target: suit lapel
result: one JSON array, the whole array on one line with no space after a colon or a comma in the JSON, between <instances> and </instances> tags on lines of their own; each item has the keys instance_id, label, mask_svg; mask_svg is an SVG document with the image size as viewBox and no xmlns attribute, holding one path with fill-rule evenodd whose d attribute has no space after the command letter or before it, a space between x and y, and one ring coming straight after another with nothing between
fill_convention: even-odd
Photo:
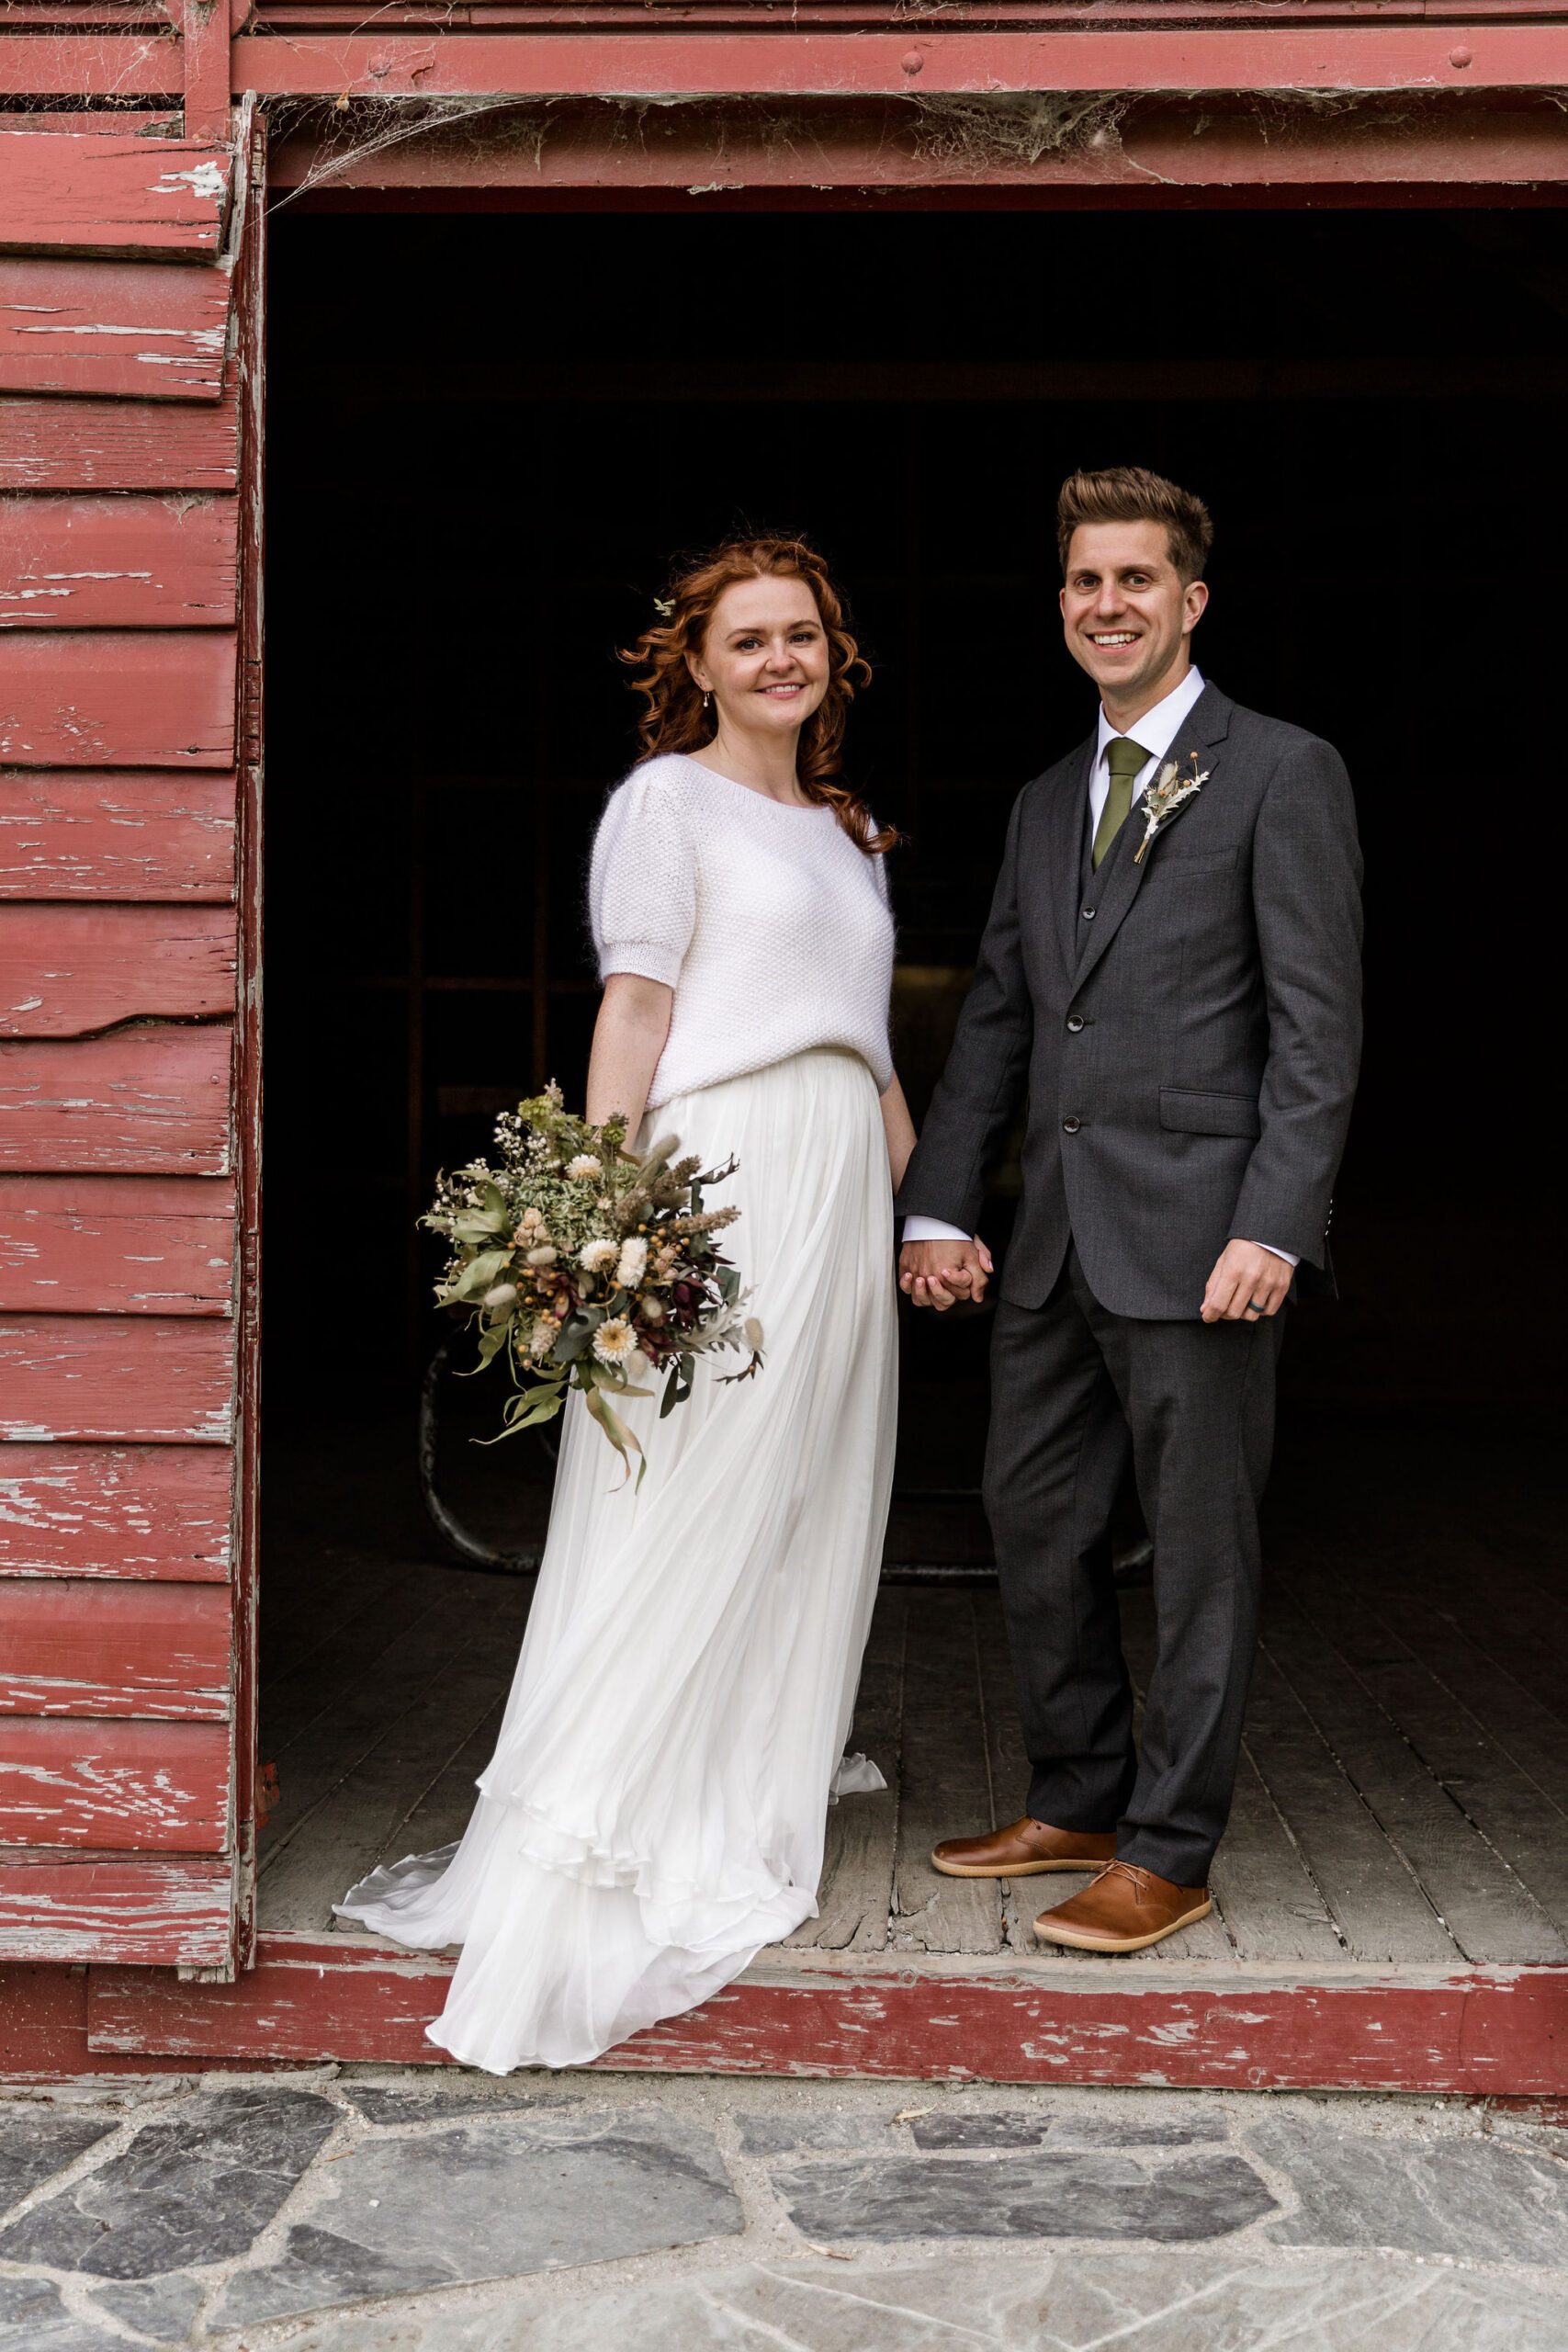
<instances>
[{"instance_id":1,"label":"suit lapel","mask_svg":"<svg viewBox=\"0 0 1568 2352\"><path fill-rule=\"evenodd\" d=\"M1069 978L1076 967L1079 944L1083 841L1092 766L1098 752L1098 730L1079 752L1066 779L1057 792L1045 828L1046 878L1063 957Z\"/></svg>"},{"instance_id":2,"label":"suit lapel","mask_svg":"<svg viewBox=\"0 0 1568 2352\"><path fill-rule=\"evenodd\" d=\"M1134 901L1143 880L1158 851L1158 834L1138 862L1134 854L1145 831L1140 802L1134 804L1113 845L1111 855L1102 865L1085 904L1093 904L1097 911L1091 926L1077 914L1077 933L1089 933L1079 955L1069 960L1076 985L1081 988L1107 949ZM1212 684L1207 684L1165 755L1184 764L1190 749L1212 755L1200 758L1199 765L1213 774L1218 763L1215 749L1226 737L1233 704Z\"/></svg>"}]
</instances>

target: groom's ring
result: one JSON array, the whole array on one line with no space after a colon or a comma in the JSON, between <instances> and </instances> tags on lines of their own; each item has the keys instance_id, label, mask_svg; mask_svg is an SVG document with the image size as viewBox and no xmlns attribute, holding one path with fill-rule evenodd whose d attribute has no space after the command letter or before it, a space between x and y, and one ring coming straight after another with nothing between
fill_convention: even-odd
<instances>
[{"instance_id":1,"label":"groom's ring","mask_svg":"<svg viewBox=\"0 0 1568 2352\"><path fill-rule=\"evenodd\" d=\"M1268 1311L1267 1303L1250 1299L1248 1303L1249 1310L1261 1315Z\"/></svg>"}]
</instances>

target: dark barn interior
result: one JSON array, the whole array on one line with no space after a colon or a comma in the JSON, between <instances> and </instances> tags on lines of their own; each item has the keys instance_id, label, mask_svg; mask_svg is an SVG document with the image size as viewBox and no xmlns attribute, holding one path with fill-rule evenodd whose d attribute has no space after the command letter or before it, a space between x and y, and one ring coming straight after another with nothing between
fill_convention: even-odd
<instances>
[{"instance_id":1,"label":"dark barn interior","mask_svg":"<svg viewBox=\"0 0 1568 2352\"><path fill-rule=\"evenodd\" d=\"M449 1566L415 1482L414 1395L440 1333L427 1302L436 1253L413 1230L435 1169L485 1149L493 1114L552 1075L580 1098L596 996L581 909L585 853L603 795L634 756L633 704L615 653L647 622L669 558L746 522L803 529L831 553L876 673L852 722L849 772L908 840L895 856L899 1063L919 1116L963 995L1013 793L1093 723L1092 694L1060 644L1052 506L1069 466L1136 458L1200 490L1218 526L1200 662L1230 693L1338 743L1356 782L1368 866L1368 1052L1334 1227L1342 1300L1303 1307L1287 1351L1266 1640L1217 1913L1162 1957L1568 1959L1568 1610L1552 1505L1563 1392L1562 1280L1549 1228L1557 817L1546 750L1552 577L1568 512L1559 391L1568 354L1568 285L1547 212L990 213L318 217L283 209L274 226L270 284L263 1750L282 1785L264 1850L263 1921L325 1926L327 1899L373 1861L457 1835L514 1657L528 1582ZM977 1952L1026 1944L1030 1898L935 1878L928 1842L1021 1800L994 1591L890 1583L869 1657L858 1736L889 1771L885 1871L833 1878L800 1941ZM909 1498L975 1486L985 1432L985 1312L906 1325L900 1484L888 1558L984 1567L987 1537L975 1504ZM442 1492L481 1540L516 1550L543 1532L551 1464L536 1439L480 1454L501 1395L446 1387ZM1123 1594L1130 1657L1148 1656L1152 1594ZM987 1237L1004 1242L1011 1203L1001 1167ZM950 1671L960 1621L976 1670Z\"/></svg>"}]
</instances>

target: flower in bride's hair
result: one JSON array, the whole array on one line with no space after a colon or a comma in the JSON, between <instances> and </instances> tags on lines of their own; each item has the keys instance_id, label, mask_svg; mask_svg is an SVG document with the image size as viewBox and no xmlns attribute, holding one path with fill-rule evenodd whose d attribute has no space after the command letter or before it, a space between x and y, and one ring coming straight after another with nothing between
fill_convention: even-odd
<instances>
[{"instance_id":1,"label":"flower in bride's hair","mask_svg":"<svg viewBox=\"0 0 1568 2352\"><path fill-rule=\"evenodd\" d=\"M591 1273L599 1272L617 1259L620 1245L611 1238L597 1238L587 1241L578 1252L578 1262L584 1271Z\"/></svg>"},{"instance_id":2,"label":"flower in bride's hair","mask_svg":"<svg viewBox=\"0 0 1568 2352\"><path fill-rule=\"evenodd\" d=\"M536 1318L529 1341L529 1352L537 1359L547 1355L554 1346L558 1336L560 1326L553 1315Z\"/></svg>"},{"instance_id":3,"label":"flower in bride's hair","mask_svg":"<svg viewBox=\"0 0 1568 2352\"><path fill-rule=\"evenodd\" d=\"M599 1179L604 1174L601 1160L590 1154L579 1154L567 1163L565 1173L568 1179L575 1181L592 1181Z\"/></svg>"},{"instance_id":4,"label":"flower in bride's hair","mask_svg":"<svg viewBox=\"0 0 1568 2352\"><path fill-rule=\"evenodd\" d=\"M483 1295L481 1304L487 1310L511 1306L518 1298L518 1289L514 1283L504 1283L493 1286Z\"/></svg>"},{"instance_id":5,"label":"flower in bride's hair","mask_svg":"<svg viewBox=\"0 0 1568 2352\"><path fill-rule=\"evenodd\" d=\"M621 1288L634 1288L642 1280L648 1262L648 1243L642 1237L633 1237L621 1243L616 1271L616 1281Z\"/></svg>"},{"instance_id":6,"label":"flower in bride's hair","mask_svg":"<svg viewBox=\"0 0 1568 2352\"><path fill-rule=\"evenodd\" d=\"M558 1252L553 1244L543 1243L538 1246L529 1249L525 1254L527 1263L530 1267L541 1268L552 1265L557 1261Z\"/></svg>"},{"instance_id":7,"label":"flower in bride's hair","mask_svg":"<svg viewBox=\"0 0 1568 2352\"><path fill-rule=\"evenodd\" d=\"M623 1368L634 1351L636 1343L634 1331L629 1322L619 1317L607 1319L594 1335L593 1352L604 1364L616 1368Z\"/></svg>"}]
</instances>

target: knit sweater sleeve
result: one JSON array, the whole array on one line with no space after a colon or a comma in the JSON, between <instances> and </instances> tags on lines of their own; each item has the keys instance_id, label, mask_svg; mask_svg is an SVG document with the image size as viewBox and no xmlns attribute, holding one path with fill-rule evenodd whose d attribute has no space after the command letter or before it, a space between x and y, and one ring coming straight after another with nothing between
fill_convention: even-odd
<instances>
[{"instance_id":1,"label":"knit sweater sleeve","mask_svg":"<svg viewBox=\"0 0 1568 2352\"><path fill-rule=\"evenodd\" d=\"M590 915L602 981L615 973L635 974L674 988L695 925L696 885L694 850L680 790L670 777L651 771L635 774L611 796L595 838L590 871Z\"/></svg>"}]
</instances>

